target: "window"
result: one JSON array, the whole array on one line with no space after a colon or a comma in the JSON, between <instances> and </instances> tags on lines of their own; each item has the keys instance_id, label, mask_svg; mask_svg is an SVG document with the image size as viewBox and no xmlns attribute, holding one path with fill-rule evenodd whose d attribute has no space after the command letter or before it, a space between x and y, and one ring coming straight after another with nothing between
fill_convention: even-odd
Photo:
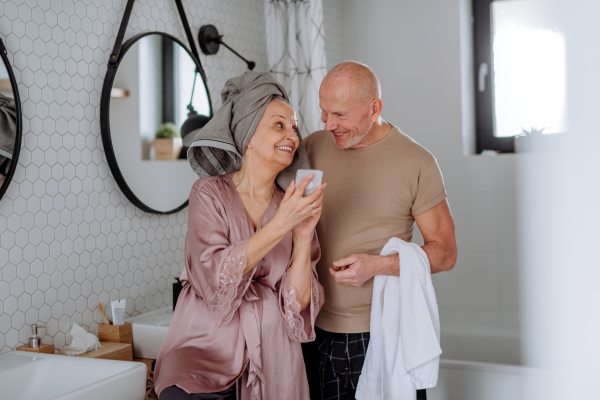
<instances>
[{"instance_id":1,"label":"window","mask_svg":"<svg viewBox=\"0 0 600 400\"><path fill-rule=\"evenodd\" d=\"M474 76L477 147L478 154L484 150L496 150L502 152L514 152L514 136L522 133L536 131L545 134L566 132L566 96L565 35L552 23L547 10L538 2L523 0L473 0L474 34Z\"/></svg>"}]
</instances>

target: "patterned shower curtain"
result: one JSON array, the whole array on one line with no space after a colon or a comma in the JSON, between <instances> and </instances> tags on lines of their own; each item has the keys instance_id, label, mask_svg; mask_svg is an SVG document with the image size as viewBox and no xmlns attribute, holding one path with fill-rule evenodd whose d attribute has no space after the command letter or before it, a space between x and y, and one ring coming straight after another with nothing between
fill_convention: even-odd
<instances>
[{"instance_id":1,"label":"patterned shower curtain","mask_svg":"<svg viewBox=\"0 0 600 400\"><path fill-rule=\"evenodd\" d=\"M322 80L327 72L325 46L322 0L265 0L265 4L267 28L267 50L269 65L269 71L282 83L288 92L292 106L296 112L300 131L303 137L323 127L319 105L318 91Z\"/></svg>"}]
</instances>

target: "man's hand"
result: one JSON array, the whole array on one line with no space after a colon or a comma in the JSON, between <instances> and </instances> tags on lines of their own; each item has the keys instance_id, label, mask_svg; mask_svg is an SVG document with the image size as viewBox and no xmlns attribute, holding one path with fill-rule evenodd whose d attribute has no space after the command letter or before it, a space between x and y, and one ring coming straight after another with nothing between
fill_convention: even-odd
<instances>
[{"instance_id":1,"label":"man's hand","mask_svg":"<svg viewBox=\"0 0 600 400\"><path fill-rule=\"evenodd\" d=\"M398 276L399 270L398 255L394 254L389 256L376 256L364 254L355 254L346 258L333 262L334 267L329 269L335 280L339 284L356 287L361 287L366 281L379 274Z\"/></svg>"},{"instance_id":2,"label":"man's hand","mask_svg":"<svg viewBox=\"0 0 600 400\"><path fill-rule=\"evenodd\" d=\"M428 257L432 274L444 271L452 270L456 262L457 253L453 219L447 201L441 203L415 218L417 224L424 238L425 245L422 247ZM333 262L334 267L329 269L338 284L356 287L360 287L368 280L376 275L399 276L399 254L384 256L361 254L355 254L343 259Z\"/></svg>"}]
</instances>

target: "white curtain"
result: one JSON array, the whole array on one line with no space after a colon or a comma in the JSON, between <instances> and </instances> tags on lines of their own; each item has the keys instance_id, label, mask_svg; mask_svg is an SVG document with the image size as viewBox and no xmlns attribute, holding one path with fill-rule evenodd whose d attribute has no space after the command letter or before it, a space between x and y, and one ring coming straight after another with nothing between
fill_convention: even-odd
<instances>
[{"instance_id":1,"label":"white curtain","mask_svg":"<svg viewBox=\"0 0 600 400\"><path fill-rule=\"evenodd\" d=\"M303 138L317 130L322 129L321 114L319 103L318 91L321 83L327 71L326 60L322 0L265 0L267 35L267 50L269 65L269 70L284 86L288 92L291 104L297 115L299 128Z\"/></svg>"}]
</instances>

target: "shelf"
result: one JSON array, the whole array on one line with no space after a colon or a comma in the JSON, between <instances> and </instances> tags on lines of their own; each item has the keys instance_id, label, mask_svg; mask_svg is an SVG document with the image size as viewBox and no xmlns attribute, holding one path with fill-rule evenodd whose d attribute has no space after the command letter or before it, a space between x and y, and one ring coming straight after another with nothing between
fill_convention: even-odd
<instances>
[{"instance_id":1,"label":"shelf","mask_svg":"<svg viewBox=\"0 0 600 400\"><path fill-rule=\"evenodd\" d=\"M0 79L0 92L10 93L12 94L13 93L13 89L11 83L9 79Z\"/></svg>"},{"instance_id":2,"label":"shelf","mask_svg":"<svg viewBox=\"0 0 600 400\"><path fill-rule=\"evenodd\" d=\"M124 98L129 97L130 93L128 90L124 89L116 88L112 88L111 91L111 98Z\"/></svg>"}]
</instances>

